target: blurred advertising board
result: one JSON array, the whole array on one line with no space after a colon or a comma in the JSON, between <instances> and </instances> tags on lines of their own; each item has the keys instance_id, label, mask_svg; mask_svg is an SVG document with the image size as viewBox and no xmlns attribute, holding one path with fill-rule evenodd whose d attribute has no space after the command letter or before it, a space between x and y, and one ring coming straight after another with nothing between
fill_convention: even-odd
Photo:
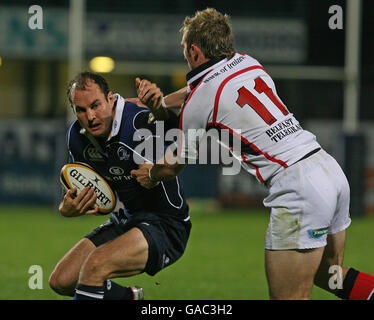
<instances>
[{"instance_id":1,"label":"blurred advertising board","mask_svg":"<svg viewBox=\"0 0 374 320\"><path fill-rule=\"evenodd\" d=\"M165 61L183 61L183 55L180 47L181 37L179 30L185 17L180 15L131 14L113 13L87 12L84 30L85 48L86 56L108 55L122 60ZM57 58L66 58L68 50L68 10L64 9L42 6L43 18L42 29L29 29L28 22L31 16L28 12L28 6L0 6L0 41L1 55L7 57L56 59ZM307 57L307 37L308 33L305 21L298 18L272 18L250 17L248 18L232 18L232 25L234 32L235 47L238 52L250 54L265 63L279 63L300 64L304 63Z\"/></svg>"},{"instance_id":2,"label":"blurred advertising board","mask_svg":"<svg viewBox=\"0 0 374 320\"><path fill-rule=\"evenodd\" d=\"M59 173L64 157L66 147L65 138L65 123L61 121L29 120L2 120L0 123L0 203L5 204L54 204L59 193L60 195Z\"/></svg>"},{"instance_id":3,"label":"blurred advertising board","mask_svg":"<svg viewBox=\"0 0 374 320\"><path fill-rule=\"evenodd\" d=\"M343 133L342 121L324 120L307 121L305 128L315 134L319 142L327 152L334 156L345 172L350 183L351 191L351 204L354 202L356 197L361 197L363 202L364 210L363 214L374 214L374 141L372 138L374 135L374 126L372 122L368 121L364 121L360 122L358 131L355 135L364 141L353 141L356 145L347 146L345 142L346 137ZM355 187L357 180L361 180L362 186L357 190ZM363 167L362 170L356 165L360 163Z\"/></svg>"}]
</instances>

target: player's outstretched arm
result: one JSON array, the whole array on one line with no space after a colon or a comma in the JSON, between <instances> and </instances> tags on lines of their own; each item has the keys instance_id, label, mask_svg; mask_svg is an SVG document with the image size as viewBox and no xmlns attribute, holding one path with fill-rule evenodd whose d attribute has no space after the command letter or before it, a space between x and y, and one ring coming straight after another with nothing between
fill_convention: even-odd
<instances>
[{"instance_id":1,"label":"player's outstretched arm","mask_svg":"<svg viewBox=\"0 0 374 320\"><path fill-rule=\"evenodd\" d=\"M66 217L75 217L83 215L96 214L98 213L98 207L94 206L96 199L96 194L94 193L94 189L86 187L77 195L77 189L73 188L68 190L59 206L59 210L62 215Z\"/></svg>"},{"instance_id":2,"label":"player's outstretched arm","mask_svg":"<svg viewBox=\"0 0 374 320\"><path fill-rule=\"evenodd\" d=\"M136 178L136 179L140 185L148 189L152 188L157 185L161 181L166 181L175 178L184 168L186 164L178 163L178 159L169 148L164 157L155 164L151 163L145 163L141 164L137 170L132 170L131 175Z\"/></svg>"},{"instance_id":3,"label":"player's outstretched arm","mask_svg":"<svg viewBox=\"0 0 374 320\"><path fill-rule=\"evenodd\" d=\"M184 102L184 99L187 93L187 86L185 87L180 89L164 97L166 108L170 108L181 107Z\"/></svg>"},{"instance_id":4,"label":"player's outstretched arm","mask_svg":"<svg viewBox=\"0 0 374 320\"><path fill-rule=\"evenodd\" d=\"M187 92L187 87L183 88L168 95L164 97L162 91L158 88L156 84L149 81L145 79L135 78L135 84L139 101L148 107L154 115L157 120L167 120L169 117L169 112L166 108L172 108L179 107L183 104L185 95Z\"/></svg>"}]
</instances>

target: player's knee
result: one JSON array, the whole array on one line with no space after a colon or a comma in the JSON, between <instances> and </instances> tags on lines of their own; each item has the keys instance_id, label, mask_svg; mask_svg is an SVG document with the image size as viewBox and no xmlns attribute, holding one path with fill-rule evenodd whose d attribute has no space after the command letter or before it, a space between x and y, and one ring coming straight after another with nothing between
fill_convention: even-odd
<instances>
[{"instance_id":1,"label":"player's knee","mask_svg":"<svg viewBox=\"0 0 374 320\"><path fill-rule=\"evenodd\" d=\"M72 296L74 293L74 288L75 284L68 282L66 278L61 274L55 271L50 275L49 280L49 285L52 290L61 295L68 296Z\"/></svg>"}]
</instances>

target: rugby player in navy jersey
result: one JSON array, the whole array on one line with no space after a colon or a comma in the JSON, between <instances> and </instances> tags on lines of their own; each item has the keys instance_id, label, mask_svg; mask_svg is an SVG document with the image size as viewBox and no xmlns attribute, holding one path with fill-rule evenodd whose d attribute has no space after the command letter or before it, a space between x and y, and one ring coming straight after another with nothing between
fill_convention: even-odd
<instances>
[{"instance_id":1,"label":"rugby player in navy jersey","mask_svg":"<svg viewBox=\"0 0 374 320\"><path fill-rule=\"evenodd\" d=\"M120 300L143 299L143 288L135 287L124 287L110 280L112 278L133 276L144 272L150 275L154 275L180 258L186 248L191 226L188 207L181 186L177 177L166 182L156 183L152 189L143 188L129 172L138 167L137 161L153 162L160 155L152 154L152 160L137 152L136 147L144 140L133 138L140 129L147 129L151 134L144 139L157 139L155 132L155 125L148 109L143 108L111 92L105 79L99 75L88 72L83 72L70 82L67 92L68 99L77 119L68 129L67 142L71 162L85 162L105 178L118 195L119 202L107 221L81 239L57 264L49 279L49 283L52 289L61 295L72 296L76 299L111 299ZM98 210L95 204L96 196L92 188L85 188L79 195L74 187L67 192L59 206L60 213L66 217L75 217L85 215L98 215ZM173 122L173 116L171 112L168 124Z\"/></svg>"}]
</instances>

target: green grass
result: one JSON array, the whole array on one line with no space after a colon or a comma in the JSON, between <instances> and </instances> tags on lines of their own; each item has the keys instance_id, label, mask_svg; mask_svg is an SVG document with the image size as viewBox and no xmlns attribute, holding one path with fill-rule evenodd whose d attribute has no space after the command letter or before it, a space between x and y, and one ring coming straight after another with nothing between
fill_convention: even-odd
<instances>
[{"instance_id":1,"label":"green grass","mask_svg":"<svg viewBox=\"0 0 374 320\"><path fill-rule=\"evenodd\" d=\"M147 299L238 299L268 299L267 286L264 269L264 239L268 221L268 212L259 210L255 211L219 210L203 207L191 209L193 227L185 255L173 265L165 269L153 277L144 274L131 278L115 280L122 285L139 285L144 288ZM0 207L0 299L64 299L52 291L48 285L48 278L58 260L78 241L85 235L106 219L106 217L84 217L68 219L59 216L53 208ZM374 251L372 247L374 224L374 216L354 220L347 233L345 264L374 275ZM43 271L43 289L31 290L28 285L29 279L32 275L27 272L32 265L40 265ZM315 287L312 293L312 299L335 299L335 297Z\"/></svg>"}]
</instances>

